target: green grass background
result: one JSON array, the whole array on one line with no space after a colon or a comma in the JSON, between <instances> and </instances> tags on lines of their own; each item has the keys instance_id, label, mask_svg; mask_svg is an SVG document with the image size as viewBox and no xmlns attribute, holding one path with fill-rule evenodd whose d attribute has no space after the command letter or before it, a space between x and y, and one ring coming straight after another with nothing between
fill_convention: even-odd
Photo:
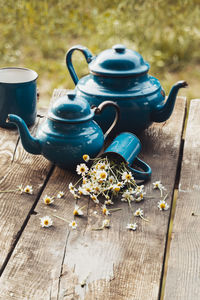
<instances>
[{"instance_id":1,"label":"green grass background","mask_svg":"<svg viewBox=\"0 0 200 300\"><path fill-rule=\"evenodd\" d=\"M65 64L65 54L70 47L76 44L81 44L88 47L93 54L97 54L103 50L111 47L117 43L121 43L139 52L151 65L150 74L158 78L168 94L172 84L179 80L188 80L189 88L185 90L181 90L179 94L187 95L188 99L200 98L200 0L169 0L165 1L157 0L139 0L135 1L127 0L103 0L99 1L91 0L84 1L76 0L71 1L67 0L28 0L0 0L0 67L11 66L24 66L35 70L39 73L38 84L40 92L40 105L44 106L48 104L54 88L73 88L74 86ZM73 54L73 60L77 73L80 77L88 73L88 67L80 52Z\"/></svg>"}]
</instances>

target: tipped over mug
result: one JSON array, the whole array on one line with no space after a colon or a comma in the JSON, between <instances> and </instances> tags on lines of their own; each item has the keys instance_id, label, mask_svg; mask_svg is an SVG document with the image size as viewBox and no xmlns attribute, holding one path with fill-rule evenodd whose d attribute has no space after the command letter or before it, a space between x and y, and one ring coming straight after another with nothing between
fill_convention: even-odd
<instances>
[{"instance_id":1,"label":"tipped over mug","mask_svg":"<svg viewBox=\"0 0 200 300\"><path fill-rule=\"evenodd\" d=\"M38 74L34 71L26 68L12 67L8 67L6 68L1 68L0 71L0 126L6 128L12 128L16 126L6 122L8 114L15 114L22 118L28 126L34 125L37 113L36 107L37 101L37 94L36 79L38 78Z\"/></svg>"},{"instance_id":2,"label":"tipped over mug","mask_svg":"<svg viewBox=\"0 0 200 300\"><path fill-rule=\"evenodd\" d=\"M149 179L150 179L152 171L150 166L146 163L137 157L141 150L141 145L140 141L137 137L137 136L131 133L127 132L123 132L116 137L110 145L104 152L101 156L105 157L106 156L111 159L116 160L119 162L124 162L128 167L132 173L135 179L139 180L143 180L145 181ZM132 163L133 164L139 168L140 169L136 169L132 167Z\"/></svg>"}]
</instances>

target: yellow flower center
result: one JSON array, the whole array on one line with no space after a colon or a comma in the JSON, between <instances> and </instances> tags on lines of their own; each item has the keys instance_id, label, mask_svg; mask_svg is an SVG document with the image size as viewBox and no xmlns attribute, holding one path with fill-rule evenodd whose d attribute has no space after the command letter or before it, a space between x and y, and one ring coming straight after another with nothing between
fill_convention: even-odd
<instances>
[{"instance_id":1,"label":"yellow flower center","mask_svg":"<svg viewBox=\"0 0 200 300\"><path fill-rule=\"evenodd\" d=\"M106 173L102 172L100 175L100 177L101 179L105 179L106 177Z\"/></svg>"},{"instance_id":2,"label":"yellow flower center","mask_svg":"<svg viewBox=\"0 0 200 300\"><path fill-rule=\"evenodd\" d=\"M120 187L115 187L114 190L115 192L119 192L120 191Z\"/></svg>"},{"instance_id":3,"label":"yellow flower center","mask_svg":"<svg viewBox=\"0 0 200 300\"><path fill-rule=\"evenodd\" d=\"M100 168L101 170L105 170L105 165L101 165Z\"/></svg>"},{"instance_id":4,"label":"yellow flower center","mask_svg":"<svg viewBox=\"0 0 200 300\"><path fill-rule=\"evenodd\" d=\"M126 174L126 179L129 180L131 179L131 175L130 174Z\"/></svg>"},{"instance_id":5,"label":"yellow flower center","mask_svg":"<svg viewBox=\"0 0 200 300\"><path fill-rule=\"evenodd\" d=\"M102 214L106 214L107 210L106 208L103 208L102 212L104 213Z\"/></svg>"},{"instance_id":6,"label":"yellow flower center","mask_svg":"<svg viewBox=\"0 0 200 300\"><path fill-rule=\"evenodd\" d=\"M74 220L72 223L72 226L75 226L76 224Z\"/></svg>"},{"instance_id":7,"label":"yellow flower center","mask_svg":"<svg viewBox=\"0 0 200 300\"><path fill-rule=\"evenodd\" d=\"M83 158L85 161L88 160L89 156L88 158L88 155L83 155Z\"/></svg>"},{"instance_id":8,"label":"yellow flower center","mask_svg":"<svg viewBox=\"0 0 200 300\"><path fill-rule=\"evenodd\" d=\"M81 173L84 173L85 172L85 168L83 167L81 167L80 170Z\"/></svg>"},{"instance_id":9,"label":"yellow flower center","mask_svg":"<svg viewBox=\"0 0 200 300\"><path fill-rule=\"evenodd\" d=\"M161 209L164 209L166 205L164 204L166 203L161 203L160 206Z\"/></svg>"},{"instance_id":10,"label":"yellow flower center","mask_svg":"<svg viewBox=\"0 0 200 300\"><path fill-rule=\"evenodd\" d=\"M75 209L73 212L74 215L78 215L78 211ZM75 225L75 222L74 223ZM72 224L73 226L73 223Z\"/></svg>"},{"instance_id":11,"label":"yellow flower center","mask_svg":"<svg viewBox=\"0 0 200 300\"><path fill-rule=\"evenodd\" d=\"M50 198L46 198L45 201L46 204L48 204L52 201L51 200Z\"/></svg>"},{"instance_id":12,"label":"yellow flower center","mask_svg":"<svg viewBox=\"0 0 200 300\"><path fill-rule=\"evenodd\" d=\"M47 221L46 219L44 222L45 225L48 225L49 223L48 219Z\"/></svg>"}]
</instances>

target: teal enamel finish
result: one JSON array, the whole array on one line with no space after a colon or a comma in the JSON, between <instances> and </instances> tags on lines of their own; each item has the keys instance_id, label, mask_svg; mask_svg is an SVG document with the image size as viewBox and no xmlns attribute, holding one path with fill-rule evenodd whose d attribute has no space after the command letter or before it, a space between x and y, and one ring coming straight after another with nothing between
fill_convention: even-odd
<instances>
[{"instance_id":1,"label":"teal enamel finish","mask_svg":"<svg viewBox=\"0 0 200 300\"><path fill-rule=\"evenodd\" d=\"M75 91L72 91L67 94L67 97L63 96L59 98L52 104L51 108L48 113L48 118L52 119L61 123L77 123L84 122L90 120L94 117L94 112L90 107L89 103L83 99L79 97L76 97L76 95Z\"/></svg>"},{"instance_id":2,"label":"teal enamel finish","mask_svg":"<svg viewBox=\"0 0 200 300\"><path fill-rule=\"evenodd\" d=\"M151 176L152 171L150 166L141 160L137 157L141 150L141 144L139 139L133 134L129 132L123 132L115 138L108 148L105 151L102 156L106 156L112 159L117 159L117 161L124 161L128 166L130 170L133 174L134 178L140 180L144 180L144 181L148 180ZM132 166L133 163L142 170L134 169Z\"/></svg>"},{"instance_id":3,"label":"teal enamel finish","mask_svg":"<svg viewBox=\"0 0 200 300\"><path fill-rule=\"evenodd\" d=\"M98 106L103 101L106 99L115 102L120 108L120 120L114 132L123 132L125 131L138 132L145 129L150 126L153 122L151 115L158 103L163 105L165 97L161 87L159 81L155 78L146 74L136 79L131 78L122 78L113 80L105 77L101 80L99 76L89 75L80 79L76 87L77 95L87 100L92 105ZM114 112L112 108L109 108L102 113L101 116L95 116L95 119L102 129L104 131L110 124L110 120L112 120Z\"/></svg>"},{"instance_id":4,"label":"teal enamel finish","mask_svg":"<svg viewBox=\"0 0 200 300\"><path fill-rule=\"evenodd\" d=\"M48 160L62 168L71 169L75 170L76 165L82 162L83 163L82 155L87 154L92 158L96 157L102 148L104 143L104 140L114 127L118 119L119 109L115 103L107 101L104 102L100 105L91 109L87 101L79 98L78 98L74 92L57 99L53 104L50 109L47 117L38 129L35 137L31 136L25 123L20 117L12 114L8 115L8 122L16 124L18 128L23 146L29 153L42 155ZM105 134L96 122L93 120L94 114L100 114L103 109L108 106L114 106L116 111L116 115L112 124Z\"/></svg>"},{"instance_id":5,"label":"teal enamel finish","mask_svg":"<svg viewBox=\"0 0 200 300\"><path fill-rule=\"evenodd\" d=\"M21 117L26 123L29 126L34 125L37 113L37 87L36 85L37 73L31 70L23 68L2 68L0 71L16 69L23 70L33 72L34 80L26 82L13 83L1 82L0 80L0 127L11 128L15 127L14 125L6 122L8 114L15 114Z\"/></svg>"},{"instance_id":6,"label":"teal enamel finish","mask_svg":"<svg viewBox=\"0 0 200 300\"><path fill-rule=\"evenodd\" d=\"M20 133L22 144L25 150L30 153L35 154L40 154L53 163L54 163L60 167L69 169L73 167L75 171L75 166L83 161L82 157L85 153L89 155L94 158L100 151L103 145L104 141L104 136L102 131L100 127L93 121L88 121L84 123L74 124L69 124L66 129L66 124L60 124L49 119L45 120L42 126L38 130L35 137L31 136L24 121L16 115L9 115L9 121L16 124Z\"/></svg>"},{"instance_id":7,"label":"teal enamel finish","mask_svg":"<svg viewBox=\"0 0 200 300\"><path fill-rule=\"evenodd\" d=\"M57 165L62 168L75 168L75 166L83 161L82 157L85 153L89 155L94 158L100 151L104 143L104 138L103 133L99 126L93 121L88 121L83 124L69 124L66 129L66 125L54 123L47 119L45 123L38 131L36 136L42 145L41 154L46 158Z\"/></svg>"},{"instance_id":8,"label":"teal enamel finish","mask_svg":"<svg viewBox=\"0 0 200 300\"><path fill-rule=\"evenodd\" d=\"M134 160L140 152L141 150L141 144L138 138L134 135L130 133L126 132L124 132L117 136L110 145L105 151L104 153L116 153L122 157L126 162L127 163L131 166Z\"/></svg>"},{"instance_id":9,"label":"teal enamel finish","mask_svg":"<svg viewBox=\"0 0 200 300\"><path fill-rule=\"evenodd\" d=\"M78 96L88 101L90 105L98 106L102 102L106 100L115 102L120 108L120 121L115 129L115 133L119 132L128 131L135 133L139 132L147 128L154 122L162 122L167 120L170 116L173 110L177 94L180 88L188 86L185 81L180 81L173 86L166 102L165 99L165 94L163 89L160 84L159 80L148 74L149 64L143 60L142 56L138 53L128 49L122 45L116 45L111 49L106 50L95 56L85 47L79 45L71 48L66 55L66 63L71 76L76 86L76 92ZM72 63L72 55L75 50L81 51L85 57L90 71L89 75L85 76L79 80ZM112 108L108 108L99 116L95 116L95 119L103 130L108 127L113 116Z\"/></svg>"}]
</instances>

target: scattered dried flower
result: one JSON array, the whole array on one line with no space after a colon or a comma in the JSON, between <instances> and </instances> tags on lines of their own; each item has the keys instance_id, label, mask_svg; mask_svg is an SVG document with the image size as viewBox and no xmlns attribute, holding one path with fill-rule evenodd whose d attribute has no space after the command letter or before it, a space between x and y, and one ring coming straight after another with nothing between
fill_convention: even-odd
<instances>
[{"instance_id":1,"label":"scattered dried flower","mask_svg":"<svg viewBox=\"0 0 200 300\"><path fill-rule=\"evenodd\" d=\"M158 208L161 210L168 210L169 206L164 199L162 201L161 199L158 203Z\"/></svg>"},{"instance_id":2,"label":"scattered dried flower","mask_svg":"<svg viewBox=\"0 0 200 300\"><path fill-rule=\"evenodd\" d=\"M43 227L48 227L52 226L53 222L51 218L49 216L45 216L39 219L41 220L40 225Z\"/></svg>"},{"instance_id":3,"label":"scattered dried flower","mask_svg":"<svg viewBox=\"0 0 200 300\"><path fill-rule=\"evenodd\" d=\"M82 216L83 215L83 211L82 210L85 206L80 208L78 205L75 205L75 207L73 213L74 216Z\"/></svg>"},{"instance_id":4,"label":"scattered dried flower","mask_svg":"<svg viewBox=\"0 0 200 300\"><path fill-rule=\"evenodd\" d=\"M109 215L110 213L108 209L107 210L106 205L103 205L102 207L102 211L104 215Z\"/></svg>"},{"instance_id":5,"label":"scattered dried flower","mask_svg":"<svg viewBox=\"0 0 200 300\"><path fill-rule=\"evenodd\" d=\"M135 211L134 216L140 217L143 216L143 210L142 210L139 208Z\"/></svg>"},{"instance_id":6,"label":"scattered dried flower","mask_svg":"<svg viewBox=\"0 0 200 300\"><path fill-rule=\"evenodd\" d=\"M102 226L104 228L109 228L110 226L110 220L109 219L105 219L104 221L103 219Z\"/></svg>"},{"instance_id":7,"label":"scattered dried flower","mask_svg":"<svg viewBox=\"0 0 200 300\"><path fill-rule=\"evenodd\" d=\"M51 197L47 195L45 195L43 199L43 202L47 205L49 205L53 203L54 201L53 197Z\"/></svg>"},{"instance_id":8,"label":"scattered dried flower","mask_svg":"<svg viewBox=\"0 0 200 300\"><path fill-rule=\"evenodd\" d=\"M64 196L64 192L63 191L59 191L57 195L57 199L58 197L59 199L63 197Z\"/></svg>"},{"instance_id":9,"label":"scattered dried flower","mask_svg":"<svg viewBox=\"0 0 200 300\"><path fill-rule=\"evenodd\" d=\"M33 194L33 190L32 186L28 185L24 187L26 188L23 189L23 192L29 194Z\"/></svg>"},{"instance_id":10,"label":"scattered dried flower","mask_svg":"<svg viewBox=\"0 0 200 300\"><path fill-rule=\"evenodd\" d=\"M75 222L74 220L70 222L69 225L72 229L76 229L78 225L77 226L76 220Z\"/></svg>"},{"instance_id":11,"label":"scattered dried flower","mask_svg":"<svg viewBox=\"0 0 200 300\"><path fill-rule=\"evenodd\" d=\"M130 230L136 231L135 230L137 229L138 225L135 223L130 223L128 224L127 224L126 228Z\"/></svg>"}]
</instances>

